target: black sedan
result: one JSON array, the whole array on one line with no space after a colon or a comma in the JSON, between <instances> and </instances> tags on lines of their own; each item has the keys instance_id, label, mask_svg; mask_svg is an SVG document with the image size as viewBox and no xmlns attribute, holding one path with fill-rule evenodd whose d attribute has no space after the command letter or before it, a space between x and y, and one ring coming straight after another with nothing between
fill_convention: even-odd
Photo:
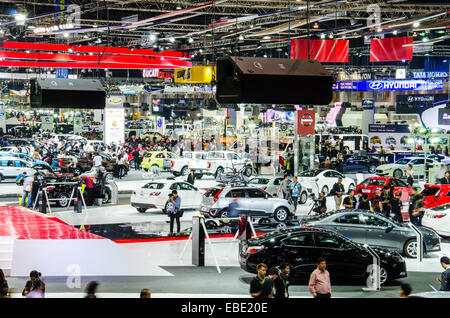
<instances>
[{"instance_id":1,"label":"black sedan","mask_svg":"<svg viewBox=\"0 0 450 318\"><path fill-rule=\"evenodd\" d=\"M382 163L379 159L372 156L362 155L356 154L344 159L343 166L342 168L343 172L363 172L376 173L376 167Z\"/></svg>"},{"instance_id":2,"label":"black sedan","mask_svg":"<svg viewBox=\"0 0 450 318\"><path fill-rule=\"evenodd\" d=\"M317 261L318 257L324 257L327 263L327 269L332 277L348 280L354 278L366 281L374 258L363 245L357 244L342 235L326 230L310 228L299 228L273 232L239 243L239 258L241 269L251 273L256 273L256 265L263 262L270 268L278 265L282 262L288 262L291 267L291 281L295 283L304 282L317 267ZM380 257L381 262L380 273L381 284L394 279L406 277L407 273L405 260L400 254L381 248L373 248Z\"/></svg>"}]
</instances>

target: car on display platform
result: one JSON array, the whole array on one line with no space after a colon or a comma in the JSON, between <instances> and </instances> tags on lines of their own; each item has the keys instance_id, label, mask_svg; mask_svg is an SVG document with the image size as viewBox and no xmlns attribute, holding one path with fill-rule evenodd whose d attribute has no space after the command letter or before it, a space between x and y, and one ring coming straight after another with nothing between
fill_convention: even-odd
<instances>
[{"instance_id":1,"label":"car on display platform","mask_svg":"<svg viewBox=\"0 0 450 318\"><path fill-rule=\"evenodd\" d=\"M159 180L148 183L139 189L133 191L130 201L131 201L131 206L136 208L138 212L145 213L147 209L157 209L166 210L169 206L168 202L169 194L171 194L173 190L177 190L179 196L181 200L181 209L197 209L200 207L200 203L202 199L202 192L197 188L186 182L171 180Z\"/></svg>"},{"instance_id":2,"label":"car on display platform","mask_svg":"<svg viewBox=\"0 0 450 318\"><path fill-rule=\"evenodd\" d=\"M226 218L228 215L228 206L233 201L235 196L239 197L238 203L239 205L238 209L243 211L253 217L264 218L272 218L279 222L286 222L294 212L294 207L289 201L277 197L273 197L266 192L256 187L250 186L234 186L220 185L207 190L202 197L200 207L200 213L206 217L217 218Z\"/></svg>"},{"instance_id":3,"label":"car on display platform","mask_svg":"<svg viewBox=\"0 0 450 318\"><path fill-rule=\"evenodd\" d=\"M244 158L239 155L235 152L231 151L210 151L205 153L204 159L194 159L189 162L189 169L193 169L196 173L210 175L214 175L215 178L220 174L231 171L237 171L246 166L245 175L249 177L253 174L253 168L252 161L248 158Z\"/></svg>"},{"instance_id":4,"label":"car on display platform","mask_svg":"<svg viewBox=\"0 0 450 318\"><path fill-rule=\"evenodd\" d=\"M191 160L204 160L206 156L207 152L199 151L195 151L191 152L186 152L184 157L172 158L163 158L163 169L172 173L175 177L180 176L187 176L190 170L189 168ZM195 173L196 178L201 179L203 175L200 171L200 173Z\"/></svg>"},{"instance_id":5,"label":"car on display platform","mask_svg":"<svg viewBox=\"0 0 450 318\"><path fill-rule=\"evenodd\" d=\"M432 229L437 232L441 236L446 238L450 238L450 203L445 204L431 208L426 209L424 214L422 218L422 226Z\"/></svg>"},{"instance_id":6,"label":"car on display platform","mask_svg":"<svg viewBox=\"0 0 450 318\"><path fill-rule=\"evenodd\" d=\"M19 174L24 174L25 171L28 176L34 175L36 171L33 167L32 163L23 159L15 157L0 157L0 181L7 179L16 179Z\"/></svg>"},{"instance_id":7,"label":"car on display platform","mask_svg":"<svg viewBox=\"0 0 450 318\"><path fill-rule=\"evenodd\" d=\"M408 257L417 258L417 233L405 223L399 223L381 214L365 210L343 209L344 210L331 211L321 215L308 217L303 224L311 227L324 229L337 232L349 238L356 243L366 244L370 246L378 246L397 251ZM436 252L441 250L439 235L435 231L422 227L418 227L423 235L425 252Z\"/></svg>"},{"instance_id":8,"label":"car on display platform","mask_svg":"<svg viewBox=\"0 0 450 318\"><path fill-rule=\"evenodd\" d=\"M378 190L382 191L385 186L393 187L394 194L398 192L402 193L401 197L401 201L405 202L409 201L409 198L412 193L413 187L409 186L406 182L397 178L389 177L369 177L356 186L356 191L361 190L364 195L365 192L370 200L375 195L375 191Z\"/></svg>"},{"instance_id":9,"label":"car on display platform","mask_svg":"<svg viewBox=\"0 0 450 318\"><path fill-rule=\"evenodd\" d=\"M408 168L408 165L412 164L413 174L413 178L424 174L424 165L425 161L423 157L408 157L397 160L395 163L385 164L378 166L376 170L376 174L380 176L392 176L396 178L401 178L405 176L405 172ZM433 167L440 166L439 162L433 159L427 158L427 166Z\"/></svg>"},{"instance_id":10,"label":"car on display platform","mask_svg":"<svg viewBox=\"0 0 450 318\"><path fill-rule=\"evenodd\" d=\"M269 194L273 197L278 197L278 190L280 185L284 178L283 176L276 176L274 177L254 177L250 179L248 184L256 187L261 189ZM314 185L304 182L301 186L299 199L298 203L302 204L306 203L307 199L313 192Z\"/></svg>"},{"instance_id":11,"label":"car on display platform","mask_svg":"<svg viewBox=\"0 0 450 318\"><path fill-rule=\"evenodd\" d=\"M347 192L355 189L355 182L353 179L346 177L337 171L328 169L314 169L305 171L299 174L298 181L302 184L303 182L307 182L311 184L317 184L317 190L315 191L320 191L324 192L326 196L329 194L334 184L337 183L339 178L342 178L342 183L344 187L345 192ZM319 193L315 193L317 197Z\"/></svg>"},{"instance_id":12,"label":"car on display platform","mask_svg":"<svg viewBox=\"0 0 450 318\"><path fill-rule=\"evenodd\" d=\"M51 166L46 162L42 160L36 160L32 157L26 153L8 152L0 152L0 159L3 157L13 157L20 158L27 161L32 163L33 167L36 166L41 166L51 168Z\"/></svg>"},{"instance_id":13,"label":"car on display platform","mask_svg":"<svg viewBox=\"0 0 450 318\"><path fill-rule=\"evenodd\" d=\"M176 154L172 152L166 151L151 151L146 153L142 161L141 166L145 171L147 171L153 167L157 167L158 169L163 170L164 168L163 163L165 158L172 159L176 159L180 157Z\"/></svg>"},{"instance_id":14,"label":"car on display platform","mask_svg":"<svg viewBox=\"0 0 450 318\"><path fill-rule=\"evenodd\" d=\"M423 207L427 208L431 208L439 206L450 203L450 184L439 184L435 185L425 184L421 194L423 197Z\"/></svg>"},{"instance_id":15,"label":"car on display platform","mask_svg":"<svg viewBox=\"0 0 450 318\"><path fill-rule=\"evenodd\" d=\"M256 264L263 263L270 268L278 265L282 262L290 263L290 283L304 283L308 281L311 274L317 267L317 260L320 256L325 258L328 271L333 280L340 279L347 281L351 279L356 279L366 284L367 279L373 272L373 257L368 248L361 244L356 243L342 235L335 232L322 229L308 228L301 227L294 229L276 231L244 241L239 243L239 262L242 269L251 273L256 273ZM406 262L400 254L380 247L372 248L380 258L380 281L382 285L395 279L407 277Z\"/></svg>"},{"instance_id":16,"label":"car on display platform","mask_svg":"<svg viewBox=\"0 0 450 318\"><path fill-rule=\"evenodd\" d=\"M376 157L358 154L356 154L344 159L342 169L344 173L353 172L353 173L358 172L366 172L374 174L376 171L376 169L381 163L380 159L376 158Z\"/></svg>"},{"instance_id":17,"label":"car on display platform","mask_svg":"<svg viewBox=\"0 0 450 318\"><path fill-rule=\"evenodd\" d=\"M450 165L450 157L440 154L431 154L433 155L428 155L427 158L434 160L442 164Z\"/></svg>"}]
</instances>

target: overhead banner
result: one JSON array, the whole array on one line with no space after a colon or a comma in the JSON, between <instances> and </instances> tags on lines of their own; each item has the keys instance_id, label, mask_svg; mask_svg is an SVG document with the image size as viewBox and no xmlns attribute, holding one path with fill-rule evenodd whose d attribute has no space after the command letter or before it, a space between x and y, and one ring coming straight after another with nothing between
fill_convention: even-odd
<instances>
[{"instance_id":1,"label":"overhead banner","mask_svg":"<svg viewBox=\"0 0 450 318\"><path fill-rule=\"evenodd\" d=\"M104 125L104 142L108 145L114 143L117 145L123 143L125 140L125 111L123 107L123 96L110 96L106 101Z\"/></svg>"},{"instance_id":2,"label":"overhead banner","mask_svg":"<svg viewBox=\"0 0 450 318\"><path fill-rule=\"evenodd\" d=\"M53 117L52 115L42 115L40 116L41 122L41 129L44 131L53 131L54 128Z\"/></svg>"},{"instance_id":3,"label":"overhead banner","mask_svg":"<svg viewBox=\"0 0 450 318\"><path fill-rule=\"evenodd\" d=\"M393 37L395 38L373 39L371 40L370 49L370 62L395 61L408 60L412 60L413 54L413 37Z\"/></svg>"},{"instance_id":4,"label":"overhead banner","mask_svg":"<svg viewBox=\"0 0 450 318\"><path fill-rule=\"evenodd\" d=\"M213 76L217 79L216 71L216 67L210 66L193 66L192 68L174 69L174 83L195 83L199 84L204 83L211 83Z\"/></svg>"},{"instance_id":5,"label":"overhead banner","mask_svg":"<svg viewBox=\"0 0 450 318\"><path fill-rule=\"evenodd\" d=\"M401 114L411 114L413 113L420 114L426 110L433 107L437 104L444 103L448 98L448 94L410 94L406 95L396 95L396 113Z\"/></svg>"},{"instance_id":6,"label":"overhead banner","mask_svg":"<svg viewBox=\"0 0 450 318\"><path fill-rule=\"evenodd\" d=\"M297 120L298 118L297 127L297 131L298 135L314 135L315 133L315 111L313 110L298 110L297 113Z\"/></svg>"},{"instance_id":7,"label":"overhead banner","mask_svg":"<svg viewBox=\"0 0 450 318\"><path fill-rule=\"evenodd\" d=\"M309 45L310 59L318 60L320 62L348 62L349 48L349 40L325 40L309 39ZM290 59L308 59L308 40L304 39L295 39L291 41L291 51Z\"/></svg>"}]
</instances>

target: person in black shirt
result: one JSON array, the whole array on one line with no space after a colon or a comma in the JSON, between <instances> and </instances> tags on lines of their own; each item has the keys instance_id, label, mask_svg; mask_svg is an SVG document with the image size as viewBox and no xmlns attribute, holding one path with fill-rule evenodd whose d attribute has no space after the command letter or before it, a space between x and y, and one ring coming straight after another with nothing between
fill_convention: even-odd
<instances>
[{"instance_id":1,"label":"person in black shirt","mask_svg":"<svg viewBox=\"0 0 450 318\"><path fill-rule=\"evenodd\" d=\"M354 191L349 191L349 195L343 200L343 206L346 208L350 209L354 209L356 206L356 199L354 195Z\"/></svg>"},{"instance_id":2,"label":"person in black shirt","mask_svg":"<svg viewBox=\"0 0 450 318\"><path fill-rule=\"evenodd\" d=\"M392 195L391 188L387 185L385 186L384 186L382 194L381 193L381 198L382 210L386 217L389 217L390 215L391 210L390 201L392 199Z\"/></svg>"},{"instance_id":3,"label":"person in black shirt","mask_svg":"<svg viewBox=\"0 0 450 318\"><path fill-rule=\"evenodd\" d=\"M41 273L35 270L34 270L30 272L30 279L26 284L24 290L23 288L22 296L27 296L31 292L36 291L40 291L44 296L45 294L45 285L41 280Z\"/></svg>"},{"instance_id":4,"label":"person in black shirt","mask_svg":"<svg viewBox=\"0 0 450 318\"><path fill-rule=\"evenodd\" d=\"M437 279L437 280L441 285L440 291L450 291L450 260L448 257L444 256L445 257L441 257L440 262L445 271L441 274L441 279Z\"/></svg>"},{"instance_id":5,"label":"person in black shirt","mask_svg":"<svg viewBox=\"0 0 450 318\"><path fill-rule=\"evenodd\" d=\"M138 149L135 149L132 154L132 155L134 162L135 166L135 170L140 170L140 162L139 158L140 154Z\"/></svg>"},{"instance_id":6,"label":"person in black shirt","mask_svg":"<svg viewBox=\"0 0 450 318\"><path fill-rule=\"evenodd\" d=\"M189 174L187 178L187 183L191 183L189 184L194 185L195 179L195 177L194 170L191 169Z\"/></svg>"},{"instance_id":7,"label":"person in black shirt","mask_svg":"<svg viewBox=\"0 0 450 318\"><path fill-rule=\"evenodd\" d=\"M266 276L267 266L261 263L256 266L257 273L258 273L256 277L254 277L250 284L250 295L255 298L273 298L274 296L272 294L273 282L270 278L264 277Z\"/></svg>"},{"instance_id":8,"label":"person in black shirt","mask_svg":"<svg viewBox=\"0 0 450 318\"><path fill-rule=\"evenodd\" d=\"M368 194L367 193L363 193L361 198L358 204L358 209L366 210L370 210L371 208L371 202L368 198Z\"/></svg>"},{"instance_id":9,"label":"person in black shirt","mask_svg":"<svg viewBox=\"0 0 450 318\"><path fill-rule=\"evenodd\" d=\"M97 289L99 284L95 281L90 281L86 287L86 294L85 298L97 298L96 295Z\"/></svg>"},{"instance_id":10,"label":"person in black shirt","mask_svg":"<svg viewBox=\"0 0 450 318\"><path fill-rule=\"evenodd\" d=\"M342 183L342 178L338 178L338 182L334 184L332 189L331 192L334 196L336 206L336 210L339 210L342 202L342 196L345 192L344 187Z\"/></svg>"},{"instance_id":11,"label":"person in black shirt","mask_svg":"<svg viewBox=\"0 0 450 318\"><path fill-rule=\"evenodd\" d=\"M393 219L400 223L403 223L403 219L401 211L402 205L402 203L400 199L401 197L401 192L396 192L398 193L395 193L394 197L390 199L390 201L391 213L394 214Z\"/></svg>"},{"instance_id":12,"label":"person in black shirt","mask_svg":"<svg viewBox=\"0 0 450 318\"><path fill-rule=\"evenodd\" d=\"M34 179L31 186L31 206L33 207L35 202L38 195L39 190L40 186L40 183L38 179L37 175L34 175ZM36 208L40 207L39 206L39 200L37 200L36 204Z\"/></svg>"},{"instance_id":13,"label":"person in black shirt","mask_svg":"<svg viewBox=\"0 0 450 318\"><path fill-rule=\"evenodd\" d=\"M274 280L275 290L276 288L275 298L289 298L289 290L288 292L289 284L290 265L284 262L279 265L279 268L281 272Z\"/></svg>"},{"instance_id":14,"label":"person in black shirt","mask_svg":"<svg viewBox=\"0 0 450 318\"><path fill-rule=\"evenodd\" d=\"M423 214L423 206L422 208L423 197L422 195L418 193L417 188L413 188L412 195L411 193L410 199L409 212L410 222L417 226L420 225L421 221L421 217Z\"/></svg>"}]
</instances>

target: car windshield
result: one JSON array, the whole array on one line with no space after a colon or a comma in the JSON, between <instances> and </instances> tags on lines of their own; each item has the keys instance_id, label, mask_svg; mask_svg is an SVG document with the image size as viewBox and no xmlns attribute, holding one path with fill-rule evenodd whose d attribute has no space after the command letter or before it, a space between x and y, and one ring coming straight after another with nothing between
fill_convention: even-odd
<instances>
[{"instance_id":1,"label":"car windshield","mask_svg":"<svg viewBox=\"0 0 450 318\"><path fill-rule=\"evenodd\" d=\"M409 163L410 161L410 159L401 159L397 161L396 160L395 164L405 165Z\"/></svg>"},{"instance_id":2,"label":"car windshield","mask_svg":"<svg viewBox=\"0 0 450 318\"><path fill-rule=\"evenodd\" d=\"M425 196L433 196L437 194L439 192L440 188L436 187L425 187L423 191L422 190L422 195Z\"/></svg>"},{"instance_id":3,"label":"car windshield","mask_svg":"<svg viewBox=\"0 0 450 318\"><path fill-rule=\"evenodd\" d=\"M322 170L310 170L303 172L299 175L302 177L314 177L318 175L321 171Z\"/></svg>"},{"instance_id":4,"label":"car windshield","mask_svg":"<svg viewBox=\"0 0 450 318\"><path fill-rule=\"evenodd\" d=\"M367 179L362 182L361 181L361 185L365 185L380 186L384 186L384 185L386 182L386 180L380 179Z\"/></svg>"}]
</instances>

